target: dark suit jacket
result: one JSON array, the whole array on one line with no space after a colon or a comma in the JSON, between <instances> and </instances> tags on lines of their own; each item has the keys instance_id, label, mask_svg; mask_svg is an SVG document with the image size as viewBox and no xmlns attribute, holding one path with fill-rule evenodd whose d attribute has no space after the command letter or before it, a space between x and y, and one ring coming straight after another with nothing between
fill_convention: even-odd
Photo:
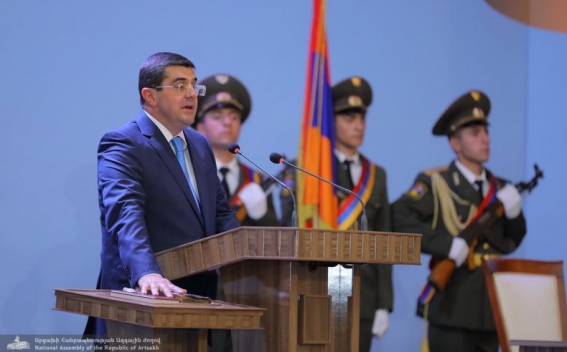
<instances>
[{"instance_id":1,"label":"dark suit jacket","mask_svg":"<svg viewBox=\"0 0 567 352\"><path fill-rule=\"evenodd\" d=\"M457 214L462 221L468 218L471 205L479 205L481 201L479 194L458 169L453 161L449 167L429 172L423 172L418 175L411 190L399 198L392 206L394 231L417 233L422 233L422 252L429 254L438 259L447 258L454 238L448 231L441 213L437 217L437 221L434 225L434 199L431 189L431 175L437 173L441 175L453 193L460 198L460 202L454 202ZM430 303L428 317L432 324L478 331L494 331L495 327L481 267L471 271L465 265L456 269L443 292L437 292ZM488 254L508 254L519 246L526 233L525 217L521 213L516 219L501 218L484 233L484 237L475 248L475 253ZM498 178L498 188L504 187L506 181ZM492 177L490 171L486 170L488 179ZM500 244L496 248L495 243Z\"/></svg>"},{"instance_id":2,"label":"dark suit jacket","mask_svg":"<svg viewBox=\"0 0 567 352\"><path fill-rule=\"evenodd\" d=\"M106 133L100 141L98 152L98 183L100 215L102 235L101 270L97 288L120 290L124 287L135 287L139 278L150 273L161 273L155 258L154 253L204 238L240 226L227 202L225 193L218 179L214 155L205 137L188 127L184 132L193 166L200 199L200 213L183 172L171 146L157 127L142 110L137 118L119 129ZM216 276L205 283L183 280L174 283L196 294L214 295L216 282Z\"/></svg>"}]
</instances>

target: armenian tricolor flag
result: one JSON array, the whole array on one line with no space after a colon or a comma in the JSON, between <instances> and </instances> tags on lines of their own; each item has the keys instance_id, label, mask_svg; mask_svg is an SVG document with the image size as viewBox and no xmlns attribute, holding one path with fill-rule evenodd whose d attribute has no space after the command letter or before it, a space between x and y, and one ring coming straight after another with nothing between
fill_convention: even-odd
<instances>
[{"instance_id":1,"label":"armenian tricolor flag","mask_svg":"<svg viewBox=\"0 0 567 352\"><path fill-rule=\"evenodd\" d=\"M332 96L327 41L325 25L325 0L313 0L314 8L309 53L305 100L298 161L299 166L328 180L336 181L336 177L334 157L334 117L332 107ZM299 227L336 229L338 225L338 200L332 186L303 173L297 173L297 182Z\"/></svg>"}]
</instances>

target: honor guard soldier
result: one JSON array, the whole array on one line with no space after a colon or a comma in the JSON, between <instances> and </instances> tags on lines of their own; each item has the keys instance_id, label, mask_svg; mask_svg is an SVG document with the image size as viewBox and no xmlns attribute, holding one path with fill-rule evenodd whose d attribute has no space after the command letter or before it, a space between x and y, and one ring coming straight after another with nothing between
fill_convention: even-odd
<instances>
[{"instance_id":1,"label":"honor guard soldier","mask_svg":"<svg viewBox=\"0 0 567 352\"><path fill-rule=\"evenodd\" d=\"M455 159L450 165L421 172L416 178L411 188L392 204L393 231L419 233L423 234L421 251L432 256L433 263L448 258L454 260L456 268L443 291L437 291L425 307L418 305L418 313L429 321L428 334L430 352L451 351L498 351L497 335L483 274L480 265L481 259L510 253L520 245L526 233L526 222L521 210L522 199L515 187L503 179L497 177L483 165L489 160L490 140L488 132L488 117L491 105L488 97L481 91L471 91L464 94L446 109L434 126L432 132L436 136L447 136L450 145L455 154ZM459 234L496 198L504 205L505 215L483 231L480 239L472 249Z\"/></svg>"},{"instance_id":2,"label":"honor guard soldier","mask_svg":"<svg viewBox=\"0 0 567 352\"><path fill-rule=\"evenodd\" d=\"M354 76L341 81L332 87L333 105L335 117L335 152L338 184L357 193L364 203L368 222L368 231L391 231L389 202L387 190L385 169L375 164L361 153L359 149L363 143L365 135L367 110L371 104L373 96L370 84L362 77ZM370 264L361 266L360 331L359 348L360 352L368 352L371 346L372 336L382 337L386 332L389 326L389 314L393 308L393 297L392 266L384 264ZM361 210L357 212L347 205L358 201L354 196L339 192L339 218L345 220L339 222L339 229L348 229L356 226Z\"/></svg>"},{"instance_id":3,"label":"honor guard soldier","mask_svg":"<svg viewBox=\"0 0 567 352\"><path fill-rule=\"evenodd\" d=\"M279 224L271 198L260 185L263 178L261 174L238 160L236 155L227 150L229 144L238 142L242 126L249 116L251 109L251 99L247 88L235 77L225 74L217 74L203 79L198 83L207 87L206 95L199 97L199 104L194 128L208 138L216 158L218 174L230 204L237 211L237 217L243 226L275 226Z\"/></svg>"}]
</instances>

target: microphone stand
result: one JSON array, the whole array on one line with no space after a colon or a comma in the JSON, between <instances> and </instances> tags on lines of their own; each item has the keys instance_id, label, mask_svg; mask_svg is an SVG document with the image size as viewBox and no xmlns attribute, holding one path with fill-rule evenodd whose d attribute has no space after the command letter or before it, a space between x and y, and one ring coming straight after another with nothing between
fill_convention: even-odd
<instances>
[{"instance_id":1,"label":"microphone stand","mask_svg":"<svg viewBox=\"0 0 567 352\"><path fill-rule=\"evenodd\" d=\"M357 194L350 190L337 184L327 180L306 170L303 169L296 165L290 163L283 158L280 154L276 153L272 153L270 156L270 160L275 163L283 163L307 174L329 184L343 191L356 197L360 204L362 208L362 212L360 222L360 231L368 231L368 222L364 203L360 197Z\"/></svg>"},{"instance_id":2,"label":"microphone stand","mask_svg":"<svg viewBox=\"0 0 567 352\"><path fill-rule=\"evenodd\" d=\"M236 143L230 143L227 148L231 153L239 155L243 157L260 170L270 177L276 181L283 187L288 190L292 197L293 203L293 211L291 216L292 226L298 228L298 222L296 204L295 195L294 197L293 193L290 188L281 181L266 171L250 159L240 152L240 146Z\"/></svg>"}]
</instances>

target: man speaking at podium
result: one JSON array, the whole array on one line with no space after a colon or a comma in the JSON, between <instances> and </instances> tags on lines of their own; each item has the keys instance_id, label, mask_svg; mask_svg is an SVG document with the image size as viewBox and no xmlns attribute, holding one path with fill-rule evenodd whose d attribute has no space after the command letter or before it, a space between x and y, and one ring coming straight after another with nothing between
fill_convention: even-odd
<instances>
[{"instance_id":1,"label":"man speaking at podium","mask_svg":"<svg viewBox=\"0 0 567 352\"><path fill-rule=\"evenodd\" d=\"M217 277L215 272L196 275L171 282L162 276L154 255L155 253L236 228L239 224L228 204L225 193L218 178L213 153L205 137L190 128L195 118L199 96L205 94L206 87L198 85L194 64L186 58L174 53L162 52L151 55L140 67L138 87L142 109L136 118L125 125L104 135L100 142L98 150L98 189L102 237L101 268L97 288L119 290L125 287L140 287L142 292L157 295L161 292L170 298L173 292L182 293L186 291L194 294L215 297ZM106 336L106 327L103 320L90 317L84 335Z\"/></svg>"}]
</instances>

